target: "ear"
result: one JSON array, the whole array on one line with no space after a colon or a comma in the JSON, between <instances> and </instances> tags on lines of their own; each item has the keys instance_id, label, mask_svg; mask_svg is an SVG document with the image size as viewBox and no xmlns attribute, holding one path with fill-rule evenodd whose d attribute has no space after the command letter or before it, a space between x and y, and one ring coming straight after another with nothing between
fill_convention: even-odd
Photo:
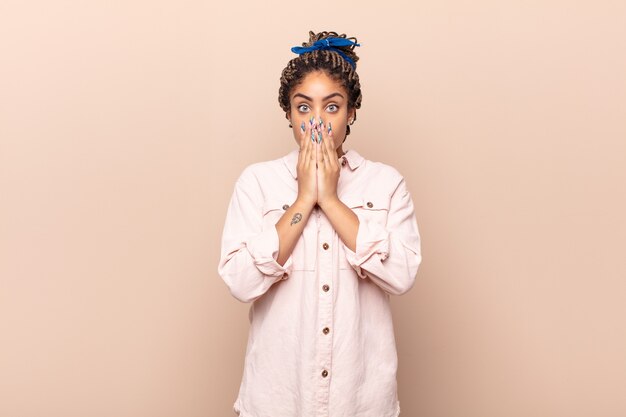
<instances>
[{"instance_id":1,"label":"ear","mask_svg":"<svg viewBox=\"0 0 626 417\"><path fill-rule=\"evenodd\" d=\"M288 121L291 122L290 113L290 111L287 111L285 114L286 119L290 120Z\"/></svg>"},{"instance_id":2,"label":"ear","mask_svg":"<svg viewBox=\"0 0 626 417\"><path fill-rule=\"evenodd\" d=\"M348 120L352 119L354 120L355 118L356 110L355 108L351 108L348 112Z\"/></svg>"}]
</instances>

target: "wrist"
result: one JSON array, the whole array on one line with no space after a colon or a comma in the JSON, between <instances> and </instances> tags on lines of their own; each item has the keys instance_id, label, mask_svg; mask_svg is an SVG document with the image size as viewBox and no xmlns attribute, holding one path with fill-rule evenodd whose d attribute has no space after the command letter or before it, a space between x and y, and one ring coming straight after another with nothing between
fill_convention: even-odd
<instances>
[{"instance_id":1,"label":"wrist","mask_svg":"<svg viewBox=\"0 0 626 417\"><path fill-rule=\"evenodd\" d=\"M326 199L318 201L318 205L325 211L335 205L341 202L338 197L339 196L334 195L334 196L326 198Z\"/></svg>"},{"instance_id":2,"label":"wrist","mask_svg":"<svg viewBox=\"0 0 626 417\"><path fill-rule=\"evenodd\" d=\"M316 202L314 199L312 199L300 196L298 196L293 204L294 205L299 205L304 207L305 208L311 208L311 209L315 206Z\"/></svg>"}]
</instances>

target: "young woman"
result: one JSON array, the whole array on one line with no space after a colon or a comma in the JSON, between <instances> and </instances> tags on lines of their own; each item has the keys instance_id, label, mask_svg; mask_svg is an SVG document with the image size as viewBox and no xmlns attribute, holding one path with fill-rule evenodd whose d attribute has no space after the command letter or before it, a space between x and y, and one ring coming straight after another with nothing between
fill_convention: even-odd
<instances>
[{"instance_id":1,"label":"young woman","mask_svg":"<svg viewBox=\"0 0 626 417\"><path fill-rule=\"evenodd\" d=\"M397 356L389 296L405 294L413 285L421 259L420 240L412 199L403 176L394 167L366 159L353 148L344 150L343 146L361 104L361 90L356 68L356 40L333 32L309 33L309 41L291 49L298 54L282 72L279 102L290 124L297 148L281 158L249 164L237 179L225 221L218 272L235 298L251 305L249 312L250 328L242 380L233 408L240 417L397 417L400 412L396 380Z\"/></svg>"}]
</instances>

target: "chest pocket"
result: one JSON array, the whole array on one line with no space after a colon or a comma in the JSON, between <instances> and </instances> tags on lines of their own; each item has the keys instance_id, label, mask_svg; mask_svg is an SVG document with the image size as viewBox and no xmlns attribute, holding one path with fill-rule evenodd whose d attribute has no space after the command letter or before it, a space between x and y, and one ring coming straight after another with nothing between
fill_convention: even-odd
<instances>
[{"instance_id":1,"label":"chest pocket","mask_svg":"<svg viewBox=\"0 0 626 417\"><path fill-rule=\"evenodd\" d=\"M374 194L366 195L350 195L344 196L341 200L356 214L360 221L366 220L369 222L375 222L384 227L386 225L389 212L390 199L387 195ZM339 263L340 269L352 269L352 266L349 264L345 255L345 250L343 245L339 245L340 250L339 257Z\"/></svg>"},{"instance_id":2,"label":"chest pocket","mask_svg":"<svg viewBox=\"0 0 626 417\"><path fill-rule=\"evenodd\" d=\"M315 258L316 254L314 250L307 251L307 248L314 249L316 245L317 234L314 213L312 212L304 229L298 239L291 255L293 263L293 270L315 270ZM263 202L262 212L263 214L263 231L274 226L290 206L291 201L287 200L268 199Z\"/></svg>"}]
</instances>

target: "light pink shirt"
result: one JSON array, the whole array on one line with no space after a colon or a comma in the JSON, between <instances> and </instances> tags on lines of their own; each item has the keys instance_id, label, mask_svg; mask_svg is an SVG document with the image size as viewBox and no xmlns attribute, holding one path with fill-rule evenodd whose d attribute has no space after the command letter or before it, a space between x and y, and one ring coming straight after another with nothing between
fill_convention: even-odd
<instances>
[{"instance_id":1,"label":"light pink shirt","mask_svg":"<svg viewBox=\"0 0 626 417\"><path fill-rule=\"evenodd\" d=\"M321 209L314 208L292 253L283 266L277 263L279 240L275 224L297 197L297 172L298 148L283 157L247 166L236 182L224 225L218 272L233 296L242 302L252 302L249 312L250 325L242 381L232 409L241 417L395 417L401 412L397 392L397 356L389 295L401 295L412 289L421 260L420 238L412 200L403 176L394 168L383 163L367 160L351 148L340 160L342 164L337 191L339 199L355 212L360 222L357 235L355 253L346 247Z\"/></svg>"}]
</instances>

